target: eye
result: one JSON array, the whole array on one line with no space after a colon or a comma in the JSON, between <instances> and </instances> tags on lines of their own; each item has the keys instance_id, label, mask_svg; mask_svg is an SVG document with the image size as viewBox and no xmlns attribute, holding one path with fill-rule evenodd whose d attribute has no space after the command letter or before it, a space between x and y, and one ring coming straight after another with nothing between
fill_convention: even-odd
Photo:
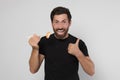
<instances>
[{"instance_id":1,"label":"eye","mask_svg":"<svg viewBox=\"0 0 120 80\"><path fill-rule=\"evenodd\" d=\"M59 23L59 21L55 21L52 23Z\"/></svg>"},{"instance_id":2,"label":"eye","mask_svg":"<svg viewBox=\"0 0 120 80\"><path fill-rule=\"evenodd\" d=\"M62 23L66 23L65 19L64 21L63 19Z\"/></svg>"}]
</instances>

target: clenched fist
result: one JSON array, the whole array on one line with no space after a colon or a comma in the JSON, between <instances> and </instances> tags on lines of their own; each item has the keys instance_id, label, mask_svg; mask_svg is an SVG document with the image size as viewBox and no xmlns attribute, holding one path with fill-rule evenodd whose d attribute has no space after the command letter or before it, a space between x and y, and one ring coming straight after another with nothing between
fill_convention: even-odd
<instances>
[{"instance_id":1,"label":"clenched fist","mask_svg":"<svg viewBox=\"0 0 120 80\"><path fill-rule=\"evenodd\" d=\"M40 40L40 36L36 35L37 34L33 34L29 39L28 41L29 43L32 47L32 48L39 49L38 43Z\"/></svg>"}]
</instances>

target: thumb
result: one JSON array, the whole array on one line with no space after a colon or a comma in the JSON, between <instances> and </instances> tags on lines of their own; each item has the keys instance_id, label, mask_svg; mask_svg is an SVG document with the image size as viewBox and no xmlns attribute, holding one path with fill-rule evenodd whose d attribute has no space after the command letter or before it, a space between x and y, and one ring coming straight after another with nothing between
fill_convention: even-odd
<instances>
[{"instance_id":1,"label":"thumb","mask_svg":"<svg viewBox=\"0 0 120 80\"><path fill-rule=\"evenodd\" d=\"M32 35L37 37L39 36L35 33Z\"/></svg>"},{"instance_id":2,"label":"thumb","mask_svg":"<svg viewBox=\"0 0 120 80\"><path fill-rule=\"evenodd\" d=\"M40 38L40 36L34 33L33 36L39 38Z\"/></svg>"},{"instance_id":3,"label":"thumb","mask_svg":"<svg viewBox=\"0 0 120 80\"><path fill-rule=\"evenodd\" d=\"M77 39L75 44L78 45L79 43L79 39Z\"/></svg>"}]
</instances>

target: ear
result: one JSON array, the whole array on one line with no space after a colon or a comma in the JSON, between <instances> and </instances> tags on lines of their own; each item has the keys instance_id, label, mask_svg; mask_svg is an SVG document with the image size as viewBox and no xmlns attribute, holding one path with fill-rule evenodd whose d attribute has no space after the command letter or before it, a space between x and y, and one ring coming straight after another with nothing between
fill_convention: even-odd
<instances>
[{"instance_id":1,"label":"ear","mask_svg":"<svg viewBox=\"0 0 120 80\"><path fill-rule=\"evenodd\" d=\"M72 20L70 20L69 25L70 26L71 26Z\"/></svg>"},{"instance_id":2,"label":"ear","mask_svg":"<svg viewBox=\"0 0 120 80\"><path fill-rule=\"evenodd\" d=\"M51 21L51 24L53 28L53 21Z\"/></svg>"}]
</instances>

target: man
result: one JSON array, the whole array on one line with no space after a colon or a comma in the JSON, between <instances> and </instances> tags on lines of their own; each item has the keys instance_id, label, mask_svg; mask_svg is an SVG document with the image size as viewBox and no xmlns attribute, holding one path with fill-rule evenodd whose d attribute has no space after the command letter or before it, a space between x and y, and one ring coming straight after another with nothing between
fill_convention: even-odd
<instances>
[{"instance_id":1,"label":"man","mask_svg":"<svg viewBox=\"0 0 120 80\"><path fill-rule=\"evenodd\" d=\"M95 71L94 70L94 64L90 58L88 54L87 48L84 42L80 39L79 39L68 33L69 28L71 24L71 19L72 17L70 12L68 8L62 7L57 7L53 9L50 16L53 29L54 33L50 35L49 39L48 39L44 36L41 38L35 34L29 39L29 43L32 47L32 51L31 56L29 62L30 69L31 73L35 73L38 71L43 60L45 59L45 80L79 80L78 70L79 66L79 62L80 63L84 71L88 74L92 76L93 75Z\"/></svg>"}]
</instances>

